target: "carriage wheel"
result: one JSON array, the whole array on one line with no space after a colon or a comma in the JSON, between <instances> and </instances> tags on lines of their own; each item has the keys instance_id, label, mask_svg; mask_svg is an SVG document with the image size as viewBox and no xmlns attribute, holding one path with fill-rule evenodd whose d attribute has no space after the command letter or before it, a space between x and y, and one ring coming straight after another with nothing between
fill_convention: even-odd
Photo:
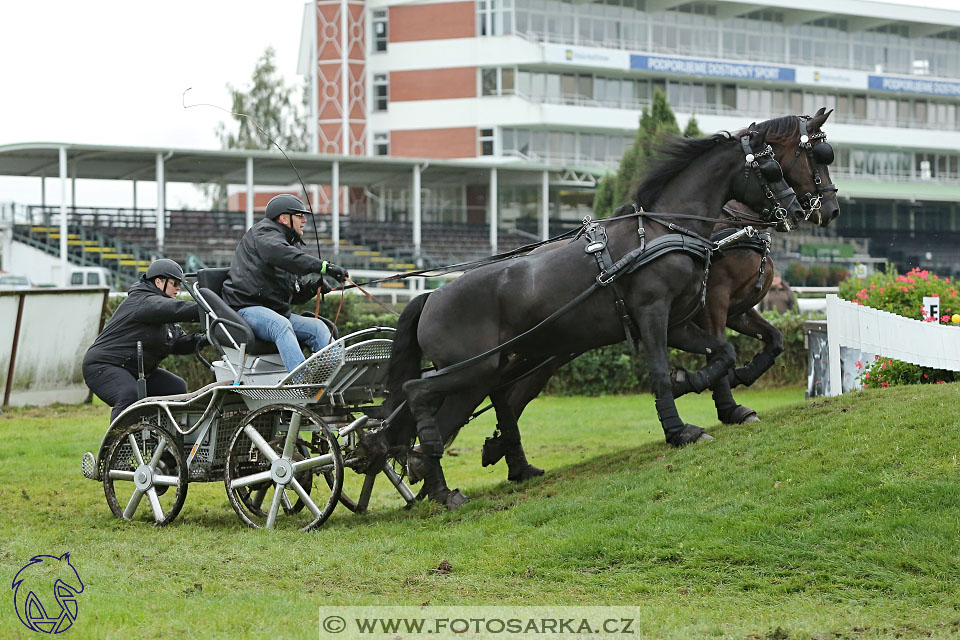
<instances>
[{"instance_id":1,"label":"carriage wheel","mask_svg":"<svg viewBox=\"0 0 960 640\"><path fill-rule=\"evenodd\" d=\"M243 522L254 528L295 527L305 531L315 528L324 522L335 508L342 488L343 474L342 458L333 433L322 419L310 410L298 406L281 404L264 407L249 414L239 425L228 450L225 473L225 485L230 502ZM333 479L329 495L322 501L309 493L317 487L311 476L318 473ZM323 446L304 446L313 433L312 442L321 442Z\"/></svg>"},{"instance_id":2,"label":"carriage wheel","mask_svg":"<svg viewBox=\"0 0 960 640\"><path fill-rule=\"evenodd\" d=\"M132 520L138 511L160 527L174 521L184 504L188 487L188 472L182 447L169 432L158 426L147 424L136 424L125 429L112 445L105 462L103 486L107 502L115 517Z\"/></svg>"},{"instance_id":3,"label":"carriage wheel","mask_svg":"<svg viewBox=\"0 0 960 640\"><path fill-rule=\"evenodd\" d=\"M269 481L241 488L237 492L238 497L250 511L259 517L266 518L267 514L263 506L264 497L272 484ZM305 503L296 495L296 501L291 504L289 499L281 499L281 506L284 511L289 514L299 513L305 507ZM294 475L307 494L311 493L313 481L313 474L310 470ZM306 442L298 440L296 450L293 457L294 463L310 458L310 452ZM283 442L282 438L276 438L268 443L275 451L279 446L282 450ZM333 488L333 474L332 470L325 473L325 477L329 476L328 485ZM320 435L319 440L324 439Z\"/></svg>"}]
</instances>

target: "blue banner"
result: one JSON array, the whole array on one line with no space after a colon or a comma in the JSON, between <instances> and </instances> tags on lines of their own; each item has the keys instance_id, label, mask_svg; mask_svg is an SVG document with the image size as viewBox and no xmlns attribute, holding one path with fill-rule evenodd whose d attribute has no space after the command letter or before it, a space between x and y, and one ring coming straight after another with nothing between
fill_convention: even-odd
<instances>
[{"instance_id":1,"label":"blue banner","mask_svg":"<svg viewBox=\"0 0 960 640\"><path fill-rule=\"evenodd\" d=\"M870 75L867 80L869 89L895 92L914 93L949 96L960 96L960 82L956 82L928 79Z\"/></svg>"},{"instance_id":2,"label":"blue banner","mask_svg":"<svg viewBox=\"0 0 960 640\"><path fill-rule=\"evenodd\" d=\"M714 60L705 60L647 55L631 54L630 59L630 69L656 71L668 73L731 78L749 80L762 80L788 82L796 82L796 70L792 67L786 67L727 62Z\"/></svg>"}]
</instances>

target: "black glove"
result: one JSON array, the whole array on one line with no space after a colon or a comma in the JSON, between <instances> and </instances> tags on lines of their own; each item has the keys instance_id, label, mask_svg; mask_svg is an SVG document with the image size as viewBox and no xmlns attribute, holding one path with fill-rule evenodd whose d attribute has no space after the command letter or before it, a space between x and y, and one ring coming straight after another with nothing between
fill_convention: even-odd
<instances>
[{"instance_id":1,"label":"black glove","mask_svg":"<svg viewBox=\"0 0 960 640\"><path fill-rule=\"evenodd\" d=\"M196 339L196 348L200 349L210 344L206 334L202 332L200 333L193 334Z\"/></svg>"},{"instance_id":2,"label":"black glove","mask_svg":"<svg viewBox=\"0 0 960 640\"><path fill-rule=\"evenodd\" d=\"M347 270L337 265L325 261L322 274L332 276L337 282L342 283L350 276Z\"/></svg>"},{"instance_id":3,"label":"black glove","mask_svg":"<svg viewBox=\"0 0 960 640\"><path fill-rule=\"evenodd\" d=\"M322 277L319 283L319 289L321 295L325 295L329 293L332 289Z\"/></svg>"}]
</instances>

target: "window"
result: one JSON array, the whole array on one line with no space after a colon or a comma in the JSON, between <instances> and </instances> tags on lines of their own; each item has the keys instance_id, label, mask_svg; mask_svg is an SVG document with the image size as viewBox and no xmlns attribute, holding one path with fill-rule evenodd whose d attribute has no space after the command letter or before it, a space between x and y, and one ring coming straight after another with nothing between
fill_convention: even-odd
<instances>
[{"instance_id":1,"label":"window","mask_svg":"<svg viewBox=\"0 0 960 640\"><path fill-rule=\"evenodd\" d=\"M100 277L98 273L93 272L87 274L86 283L88 285L100 285Z\"/></svg>"},{"instance_id":2,"label":"window","mask_svg":"<svg viewBox=\"0 0 960 640\"><path fill-rule=\"evenodd\" d=\"M480 129L478 142L479 150L479 155L484 156L490 156L494 155L494 134L493 129Z\"/></svg>"},{"instance_id":3,"label":"window","mask_svg":"<svg viewBox=\"0 0 960 640\"><path fill-rule=\"evenodd\" d=\"M71 275L71 285L83 285L83 273L79 272L76 272Z\"/></svg>"},{"instance_id":4,"label":"window","mask_svg":"<svg viewBox=\"0 0 960 640\"><path fill-rule=\"evenodd\" d=\"M375 10L373 13L373 48L374 52L383 52L387 51L388 34L387 15L387 10Z\"/></svg>"},{"instance_id":5,"label":"window","mask_svg":"<svg viewBox=\"0 0 960 640\"><path fill-rule=\"evenodd\" d=\"M485 96L508 95L514 94L515 90L514 80L516 73L514 68L510 67L506 68L493 68L481 69L480 73L481 95ZM525 81L529 83L528 74L520 74L528 77L521 77L521 81Z\"/></svg>"},{"instance_id":6,"label":"window","mask_svg":"<svg viewBox=\"0 0 960 640\"><path fill-rule=\"evenodd\" d=\"M388 105L388 76L385 74L375 74L373 83L374 103L374 111L377 112L387 111Z\"/></svg>"},{"instance_id":7,"label":"window","mask_svg":"<svg viewBox=\"0 0 960 640\"><path fill-rule=\"evenodd\" d=\"M483 96L498 95L498 69L495 68L491 69L481 69L481 88Z\"/></svg>"},{"instance_id":8,"label":"window","mask_svg":"<svg viewBox=\"0 0 960 640\"><path fill-rule=\"evenodd\" d=\"M390 156L389 143L389 132L375 132L373 137L374 147L374 155L379 156Z\"/></svg>"}]
</instances>

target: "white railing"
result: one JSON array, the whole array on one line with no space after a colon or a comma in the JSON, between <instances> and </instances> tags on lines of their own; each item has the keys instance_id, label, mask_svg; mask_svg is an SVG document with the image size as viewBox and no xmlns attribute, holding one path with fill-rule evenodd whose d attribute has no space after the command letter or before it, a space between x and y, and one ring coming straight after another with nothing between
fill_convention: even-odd
<instances>
[{"instance_id":1,"label":"white railing","mask_svg":"<svg viewBox=\"0 0 960 640\"><path fill-rule=\"evenodd\" d=\"M843 371L841 367L841 347L872 355L878 355L922 366L954 371L960 371L960 328L933 322L924 322L900 316L840 299L835 295L827 295L827 335L830 369L828 395L841 395L844 376L853 377L857 373L853 371Z\"/></svg>"}]
</instances>

